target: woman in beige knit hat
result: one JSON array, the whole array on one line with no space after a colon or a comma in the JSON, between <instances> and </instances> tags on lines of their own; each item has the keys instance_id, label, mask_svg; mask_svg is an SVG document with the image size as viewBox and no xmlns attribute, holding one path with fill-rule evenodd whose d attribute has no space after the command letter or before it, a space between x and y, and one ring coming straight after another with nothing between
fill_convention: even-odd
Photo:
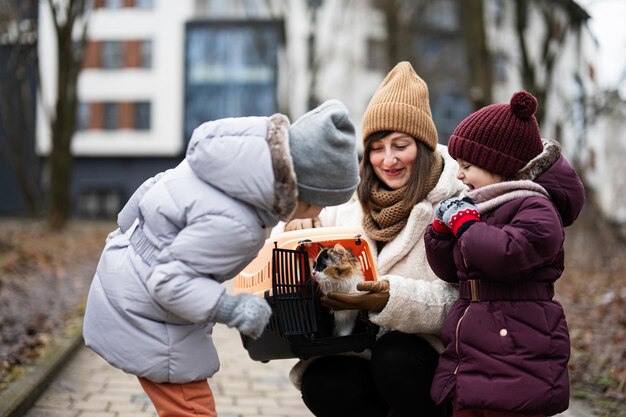
<instances>
[{"instance_id":1,"label":"woman in beige knit hat","mask_svg":"<svg viewBox=\"0 0 626 417\"><path fill-rule=\"evenodd\" d=\"M440 201L460 194L464 185L455 178L458 166L448 154L445 146L438 144L436 128L432 119L427 85L415 72L409 62L401 62L393 68L376 91L366 110L363 121L364 154L360 169L361 181L352 200L340 206L326 208L313 223L317 226L361 226L375 254L379 281L361 283L358 289L366 292L359 295L331 293L321 300L333 310L350 309L364 309L370 311L369 318L383 330L374 347L361 355L337 355L299 361L289 374L295 385L301 389L304 402L316 416L365 416L444 416L446 411L436 408L428 393L440 353L443 348L439 335L446 313L459 294L454 287L439 280L430 268L425 255L424 232L434 217L434 208ZM285 230L301 228L307 223L287 223Z\"/></svg>"}]
</instances>

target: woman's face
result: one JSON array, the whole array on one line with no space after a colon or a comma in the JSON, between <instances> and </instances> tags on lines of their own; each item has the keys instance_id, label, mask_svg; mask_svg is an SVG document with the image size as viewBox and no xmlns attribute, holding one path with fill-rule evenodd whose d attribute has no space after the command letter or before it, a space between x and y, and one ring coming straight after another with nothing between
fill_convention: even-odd
<instances>
[{"instance_id":1,"label":"woman's face","mask_svg":"<svg viewBox=\"0 0 626 417\"><path fill-rule=\"evenodd\" d=\"M394 132L373 142L370 147L369 160L378 178L389 188L393 190L399 189L408 183L414 168L418 150L416 142L412 137L400 132Z\"/></svg>"},{"instance_id":2,"label":"woman's face","mask_svg":"<svg viewBox=\"0 0 626 417\"><path fill-rule=\"evenodd\" d=\"M503 181L503 177L497 174L492 173L486 170L461 159L456 159L459 166L457 174L457 178L467 186L469 190L477 189L489 185Z\"/></svg>"}]
</instances>

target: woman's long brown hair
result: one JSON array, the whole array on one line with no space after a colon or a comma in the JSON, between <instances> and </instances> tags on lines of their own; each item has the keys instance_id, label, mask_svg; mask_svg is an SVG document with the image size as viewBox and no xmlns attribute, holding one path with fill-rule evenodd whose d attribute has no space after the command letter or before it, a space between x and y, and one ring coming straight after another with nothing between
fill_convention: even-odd
<instances>
[{"instance_id":1,"label":"woman's long brown hair","mask_svg":"<svg viewBox=\"0 0 626 417\"><path fill-rule=\"evenodd\" d=\"M411 191L423 189L430 176L430 173L435 162L435 153L420 141L413 138L417 146L417 155L409 182L407 184L407 192L404 199L404 203L406 207L411 207L419 203L419 193ZM365 139L363 157L360 164L360 174L361 180L357 190L357 194L362 207L365 213L371 209L371 194L372 186L376 184L380 184L384 187L384 183L377 177L371 164L369 159L372 143L394 132L391 131L381 131L374 133Z\"/></svg>"}]
</instances>

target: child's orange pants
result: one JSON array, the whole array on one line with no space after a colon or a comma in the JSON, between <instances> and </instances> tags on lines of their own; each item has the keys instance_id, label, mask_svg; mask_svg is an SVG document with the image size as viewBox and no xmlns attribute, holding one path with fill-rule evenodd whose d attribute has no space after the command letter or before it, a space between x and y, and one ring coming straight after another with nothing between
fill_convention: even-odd
<instances>
[{"instance_id":1,"label":"child's orange pants","mask_svg":"<svg viewBox=\"0 0 626 417\"><path fill-rule=\"evenodd\" d=\"M139 381L142 387L151 400L155 407L159 417L217 417L214 398L211 390L206 380L182 384L166 383L158 383L139 377Z\"/></svg>"}]
</instances>

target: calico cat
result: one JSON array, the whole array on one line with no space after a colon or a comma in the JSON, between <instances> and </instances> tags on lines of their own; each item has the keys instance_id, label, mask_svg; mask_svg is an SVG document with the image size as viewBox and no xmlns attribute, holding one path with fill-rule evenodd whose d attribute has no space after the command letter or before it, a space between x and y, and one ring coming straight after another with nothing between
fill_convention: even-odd
<instances>
[{"instance_id":1,"label":"calico cat","mask_svg":"<svg viewBox=\"0 0 626 417\"><path fill-rule=\"evenodd\" d=\"M335 244L333 248L323 247L320 244L320 250L314 261L312 271L312 277L319 285L321 292L325 295L332 291L348 293L360 293L356 288L358 283L364 280L364 278L359 261L352 252L339 244ZM352 333L359 311L357 310L343 310L341 311L332 311L334 317L335 325L333 331L333 335L338 336L344 336Z\"/></svg>"}]
</instances>

